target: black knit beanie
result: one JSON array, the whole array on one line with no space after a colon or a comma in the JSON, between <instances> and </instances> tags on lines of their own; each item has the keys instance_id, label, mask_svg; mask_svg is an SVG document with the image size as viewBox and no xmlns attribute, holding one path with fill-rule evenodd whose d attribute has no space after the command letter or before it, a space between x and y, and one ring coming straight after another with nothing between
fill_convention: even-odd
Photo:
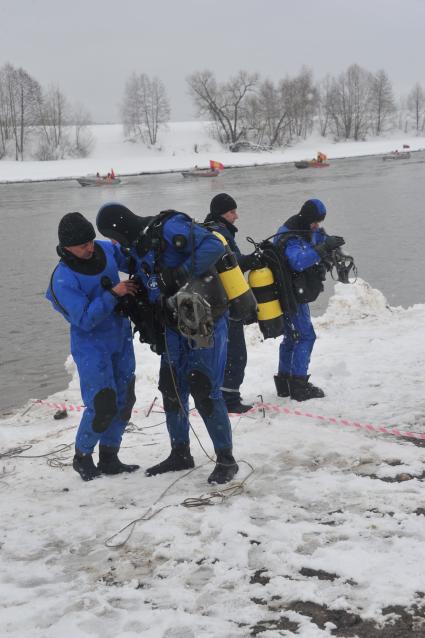
<instances>
[{"instance_id":1,"label":"black knit beanie","mask_svg":"<svg viewBox=\"0 0 425 638\"><path fill-rule=\"evenodd\" d=\"M59 245L65 247L81 245L93 240L96 235L93 225L79 212L71 212L63 216L59 223L58 230Z\"/></svg>"},{"instance_id":2,"label":"black knit beanie","mask_svg":"<svg viewBox=\"0 0 425 638\"><path fill-rule=\"evenodd\" d=\"M225 193L220 193L215 196L211 201L210 206L210 213L209 218L212 219L217 220L223 215L228 212L237 208L237 204L235 200L229 195Z\"/></svg>"}]
</instances>

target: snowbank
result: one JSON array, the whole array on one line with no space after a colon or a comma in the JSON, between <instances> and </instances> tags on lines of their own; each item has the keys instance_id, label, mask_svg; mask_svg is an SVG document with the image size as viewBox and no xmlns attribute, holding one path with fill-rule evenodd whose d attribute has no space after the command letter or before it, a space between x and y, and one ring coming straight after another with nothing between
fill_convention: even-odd
<instances>
[{"instance_id":1,"label":"snowbank","mask_svg":"<svg viewBox=\"0 0 425 638\"><path fill-rule=\"evenodd\" d=\"M382 436L312 418L314 414L425 432L425 410L423 387L424 349L419 339L425 320L425 304L406 309L390 308L381 294L360 280L351 286L338 285L325 315L314 321L318 337L312 360L312 379L326 390L326 398L302 404L276 398L273 381L278 355L278 340L262 341L256 325L247 329L249 359L244 392L245 399L255 401L260 392L265 402L289 408L290 413L259 412L232 420L235 454L240 464L239 481L249 477L240 494L191 509L180 505L186 498L212 493L205 480L212 468L193 435L191 444L197 468L189 473L146 478L142 471L128 476L104 477L86 485L69 466L73 449L51 454L61 444L72 445L79 418L73 411L65 421L53 421L51 408L41 405L1 422L0 450L29 445L33 447L12 458L4 457L1 480L0 597L2 636L12 638L140 638L233 638L260 635L269 638L286 635L314 638L333 636L331 620L348 611L358 615L362 622L389 620L387 606L421 604L425 550L423 495L424 456L422 449L398 437ZM148 418L143 415L157 393L158 358L144 346L137 344L137 410L121 451L124 460L139 462L143 468L163 458L169 450L164 420L156 405ZM120 548L105 547L104 540L148 511L153 514L137 524L129 541ZM69 389L53 398L75 404L81 403L75 376ZM209 454L213 448L200 419L194 415L192 425ZM329 623L314 621L308 610L322 609ZM126 532L112 542L125 541Z\"/></svg>"},{"instance_id":2,"label":"snowbank","mask_svg":"<svg viewBox=\"0 0 425 638\"><path fill-rule=\"evenodd\" d=\"M213 159L222 162L225 167L260 165L289 162L315 157L319 149L331 159L387 153L406 144L410 145L412 151L423 150L424 138L403 135L399 132L388 138L378 138L363 142L344 142L334 143L317 135L313 136L291 148L269 152L232 153L226 150L210 136L207 122L172 122L161 133L157 148L149 148L142 144L124 140L121 124L90 126L95 143L90 158L39 162L35 161L16 162L4 160L0 161L0 182L29 181L75 178L98 172L105 175L113 168L117 175L131 175L143 173L156 173L186 170L196 165L200 167L209 167L209 160Z\"/></svg>"}]
</instances>

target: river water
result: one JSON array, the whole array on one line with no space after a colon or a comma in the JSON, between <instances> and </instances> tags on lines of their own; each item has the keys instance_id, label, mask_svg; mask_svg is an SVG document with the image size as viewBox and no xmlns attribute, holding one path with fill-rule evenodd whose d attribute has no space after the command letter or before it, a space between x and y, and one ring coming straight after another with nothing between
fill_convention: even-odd
<instances>
[{"instance_id":1,"label":"river water","mask_svg":"<svg viewBox=\"0 0 425 638\"><path fill-rule=\"evenodd\" d=\"M422 235L425 213L425 153L414 153L410 160L384 162L378 157L356 158L334 161L330 168L298 170L291 164L227 170L217 178L184 180L179 173L125 178L121 185L112 187L83 188L75 181L0 185L0 216L2 232L2 275L0 279L0 414L22 405L31 398L43 398L67 386L68 379L63 365L69 351L69 331L66 323L43 297L56 262L57 224L64 213L72 211L82 211L93 223L99 206L108 201L120 201L138 214L151 215L168 208L184 211L200 221L205 217L212 197L219 192L228 192L236 199L240 216L238 242L243 252L251 251L246 235L259 240L275 232L280 223L299 210L302 203L310 197L322 198L328 209L325 227L328 233L343 235L346 240L345 252L354 255L361 277L383 292L391 305L407 306L424 302L424 252ZM313 315L322 313L333 288L330 282L326 291L312 307Z\"/></svg>"}]
</instances>

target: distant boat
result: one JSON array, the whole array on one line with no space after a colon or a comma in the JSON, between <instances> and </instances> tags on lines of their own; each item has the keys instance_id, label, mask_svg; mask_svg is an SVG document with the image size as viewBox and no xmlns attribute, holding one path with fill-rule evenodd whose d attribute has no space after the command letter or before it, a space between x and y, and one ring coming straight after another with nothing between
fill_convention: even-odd
<instances>
[{"instance_id":1,"label":"distant boat","mask_svg":"<svg viewBox=\"0 0 425 638\"><path fill-rule=\"evenodd\" d=\"M385 160L393 160L406 159L410 159L411 155L409 151L404 151L398 152L400 151L393 151L388 154L383 156L382 159Z\"/></svg>"},{"instance_id":2,"label":"distant boat","mask_svg":"<svg viewBox=\"0 0 425 638\"><path fill-rule=\"evenodd\" d=\"M114 186L120 184L121 180L117 177L111 178L92 175L89 175L85 177L77 178L78 183L82 186Z\"/></svg>"},{"instance_id":3,"label":"distant boat","mask_svg":"<svg viewBox=\"0 0 425 638\"><path fill-rule=\"evenodd\" d=\"M185 178L211 177L215 177L219 175L220 174L220 170L201 169L195 168L197 169L191 169L187 171L182 171L181 175Z\"/></svg>"},{"instance_id":4,"label":"distant boat","mask_svg":"<svg viewBox=\"0 0 425 638\"><path fill-rule=\"evenodd\" d=\"M298 161L294 163L295 167L299 169L310 168L310 167L315 168L320 168L329 167L330 164L324 161L320 162L316 160L301 160L303 161Z\"/></svg>"}]
</instances>

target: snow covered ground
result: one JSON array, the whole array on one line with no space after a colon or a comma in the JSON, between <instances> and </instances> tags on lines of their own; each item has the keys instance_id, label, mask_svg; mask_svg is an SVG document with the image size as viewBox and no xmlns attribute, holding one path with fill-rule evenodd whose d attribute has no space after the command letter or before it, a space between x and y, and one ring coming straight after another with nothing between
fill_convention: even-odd
<instances>
[{"instance_id":1,"label":"snow covered ground","mask_svg":"<svg viewBox=\"0 0 425 638\"><path fill-rule=\"evenodd\" d=\"M312 379L326 390L326 398L301 404L275 397L273 375L277 367L278 341L261 341L257 326L247 327L249 360L244 390L245 400L259 400L290 409L288 414L267 409L232 419L235 455L240 464L241 491L199 507L185 508L183 501L213 492L206 480L212 467L193 435L191 444L197 467L191 472L148 478L140 471L128 476L106 477L85 484L69 466L78 415L72 412L66 420L54 422L50 406L36 405L2 422L0 430L0 496L0 636L12 638L218 638L298 636L304 638L343 636L418 638L425 634L424 616L425 508L424 485L425 461L423 448L406 439L328 422L329 417L425 433L424 344L425 304L406 309L389 307L381 293L360 280L352 286L337 284L326 313L314 321L318 337L312 360ZM121 458L147 467L169 453L166 431L161 412L144 413L157 394L158 358L137 342L137 402L131 430L125 435ZM69 387L51 400L81 404L76 376ZM194 415L192 425L210 455L213 448L200 418ZM109 545L124 543L131 528L134 532L124 545L113 548L104 542L134 519L145 518L109 541ZM9 457L4 453L19 446L24 450ZM61 445L70 445L65 451L54 453ZM324 421L304 414L324 415Z\"/></svg>"},{"instance_id":2,"label":"snow covered ground","mask_svg":"<svg viewBox=\"0 0 425 638\"><path fill-rule=\"evenodd\" d=\"M386 138L370 139L364 142L344 142L334 143L316 134L288 149L269 152L253 152L233 153L225 149L210 136L207 122L172 122L160 133L158 148L148 148L141 143L124 141L121 124L107 125L96 125L91 127L95 145L89 158L81 159L50 161L30 161L20 162L0 160L0 182L45 180L50 179L74 178L98 172L105 175L113 168L117 176L122 175L185 170L194 166L209 167L209 159L222 162L225 167L234 166L261 165L273 163L290 162L315 157L319 149L331 159L346 157L387 153L396 149L402 150L403 144L409 144L412 151L425 148L425 139L411 135L404 135L399 131Z\"/></svg>"}]
</instances>

